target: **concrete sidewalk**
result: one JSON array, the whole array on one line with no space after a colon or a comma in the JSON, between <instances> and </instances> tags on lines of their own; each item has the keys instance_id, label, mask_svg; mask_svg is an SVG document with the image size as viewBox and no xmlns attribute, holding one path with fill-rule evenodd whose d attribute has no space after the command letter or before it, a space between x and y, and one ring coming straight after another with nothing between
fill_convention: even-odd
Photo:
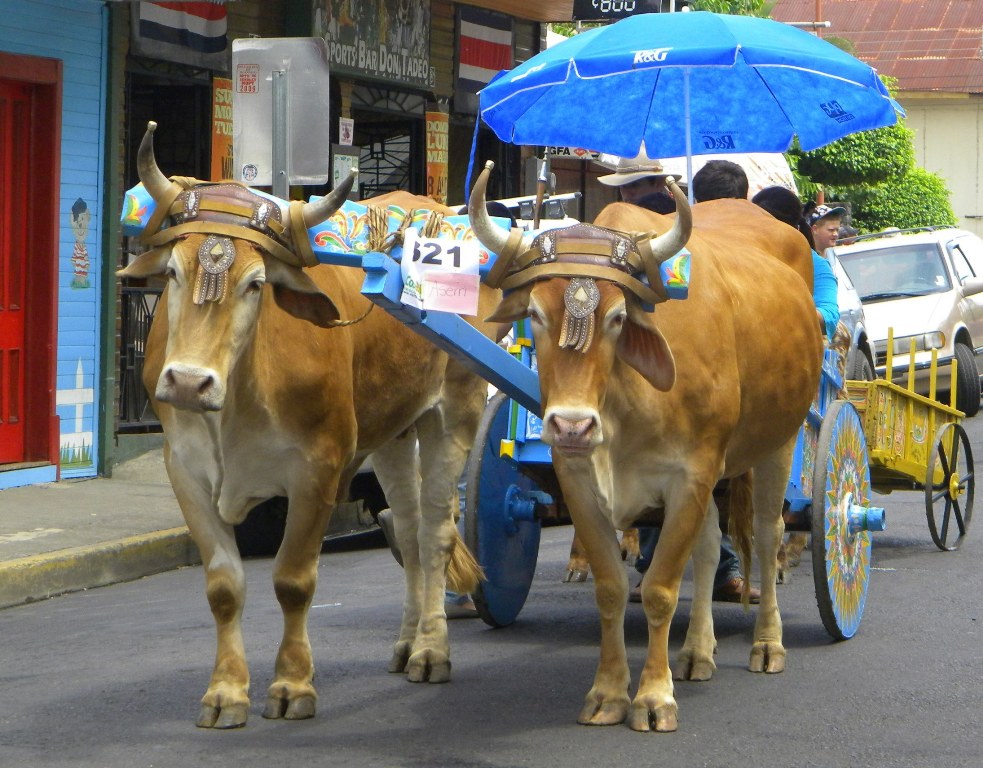
<instances>
[{"instance_id":1,"label":"concrete sidewalk","mask_svg":"<svg viewBox=\"0 0 983 768\"><path fill-rule=\"evenodd\" d=\"M0 609L64 593L133 579L200 562L199 554L186 527L164 469L160 448L116 466L112 478L69 480L0 491Z\"/></svg>"}]
</instances>

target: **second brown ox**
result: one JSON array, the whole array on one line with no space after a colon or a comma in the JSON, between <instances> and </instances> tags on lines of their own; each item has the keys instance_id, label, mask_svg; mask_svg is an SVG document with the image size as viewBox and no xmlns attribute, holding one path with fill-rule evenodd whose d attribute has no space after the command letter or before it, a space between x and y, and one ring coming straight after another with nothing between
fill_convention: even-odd
<instances>
[{"instance_id":1,"label":"second brown ox","mask_svg":"<svg viewBox=\"0 0 983 768\"><path fill-rule=\"evenodd\" d=\"M593 574L601 625L600 661L578 721L587 725L627 723L635 730L675 731L679 718L668 657L668 635L686 562L693 556L695 577L692 617L675 670L676 679L707 680L713 674L715 642L711 609L712 580L719 553L720 529L711 491L721 479L732 478L731 509L750 508L733 494L745 490L753 473L754 546L761 565L762 592L750 657L751 671L782 672L786 661L775 584L775 561L783 529L781 513L795 437L818 387L822 345L811 297L811 255L803 237L747 201L719 200L694 206L690 233L690 211L677 187L678 218L665 217L622 202L607 206L594 222L605 231L584 226L511 243L483 217L487 169L477 181L470 203L472 227L485 246L515 266L497 270L507 294L491 319L502 322L529 316L535 340L542 396L543 440L552 446L553 466ZM665 519L654 559L642 582L643 604L649 627L648 655L633 699L630 695L630 676L624 640L624 618L629 584L615 532L660 509ZM631 282L652 268L634 269L624 258L627 239L634 257L647 252L662 260L686 245L693 255L689 298L659 303L651 313L639 304L653 281Z\"/></svg>"}]
</instances>

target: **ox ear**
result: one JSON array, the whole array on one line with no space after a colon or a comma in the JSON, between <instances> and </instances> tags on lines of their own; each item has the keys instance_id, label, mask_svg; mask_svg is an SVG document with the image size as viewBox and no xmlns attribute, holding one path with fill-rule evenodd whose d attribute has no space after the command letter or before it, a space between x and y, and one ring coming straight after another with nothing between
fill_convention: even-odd
<instances>
[{"instance_id":1,"label":"ox ear","mask_svg":"<svg viewBox=\"0 0 983 768\"><path fill-rule=\"evenodd\" d=\"M303 270L289 266L273 258L266 258L265 265L267 283L273 287L274 297L280 308L298 319L306 320L320 327L332 327L340 317L339 311L334 303L310 278Z\"/></svg>"},{"instance_id":2,"label":"ox ear","mask_svg":"<svg viewBox=\"0 0 983 768\"><path fill-rule=\"evenodd\" d=\"M661 391L669 391L674 384L676 372L673 356L668 344L653 322L650 314L629 305L628 318L623 327L617 343L617 356L643 376L652 386Z\"/></svg>"},{"instance_id":3,"label":"ox ear","mask_svg":"<svg viewBox=\"0 0 983 768\"><path fill-rule=\"evenodd\" d=\"M485 319L486 322L505 323L510 323L527 316L530 297L531 284L515 290L504 296L493 313Z\"/></svg>"},{"instance_id":4,"label":"ox ear","mask_svg":"<svg viewBox=\"0 0 983 768\"><path fill-rule=\"evenodd\" d=\"M116 271L116 275L121 278L136 278L143 279L158 276L162 276L165 272L170 256L170 248L155 248L137 256L129 265L122 269Z\"/></svg>"}]
</instances>

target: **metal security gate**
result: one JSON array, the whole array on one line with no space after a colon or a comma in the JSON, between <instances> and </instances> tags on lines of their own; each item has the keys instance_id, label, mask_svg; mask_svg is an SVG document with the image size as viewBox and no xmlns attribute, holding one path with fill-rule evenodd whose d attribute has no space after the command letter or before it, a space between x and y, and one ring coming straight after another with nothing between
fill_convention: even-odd
<instances>
[{"instance_id":1,"label":"metal security gate","mask_svg":"<svg viewBox=\"0 0 983 768\"><path fill-rule=\"evenodd\" d=\"M398 190L422 194L425 187L425 169L421 161L424 155L425 123L425 100L420 94L360 85L353 90L351 107L355 125L353 144L359 149L359 196L363 199Z\"/></svg>"},{"instance_id":2,"label":"metal security gate","mask_svg":"<svg viewBox=\"0 0 983 768\"><path fill-rule=\"evenodd\" d=\"M151 409L148 395L143 385L142 378L147 336L161 292L158 288L124 286L121 290L121 327L118 412L119 416L119 433L155 432L161 429L159 421Z\"/></svg>"}]
</instances>

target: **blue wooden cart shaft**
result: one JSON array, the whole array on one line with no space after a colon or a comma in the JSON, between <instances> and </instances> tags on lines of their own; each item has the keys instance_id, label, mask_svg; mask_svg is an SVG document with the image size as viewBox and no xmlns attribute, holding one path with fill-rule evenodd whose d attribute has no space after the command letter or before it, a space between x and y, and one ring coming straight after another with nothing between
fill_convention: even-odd
<instances>
[{"instance_id":1,"label":"blue wooden cart shaft","mask_svg":"<svg viewBox=\"0 0 983 768\"><path fill-rule=\"evenodd\" d=\"M403 304L401 298L403 287L400 264L384 253L372 252L361 257L361 265L366 273L362 293L371 301L449 354L470 370L490 383L526 408L536 413L540 413L541 401L538 374L493 341L485 336L458 315L442 312L427 311Z\"/></svg>"}]
</instances>

